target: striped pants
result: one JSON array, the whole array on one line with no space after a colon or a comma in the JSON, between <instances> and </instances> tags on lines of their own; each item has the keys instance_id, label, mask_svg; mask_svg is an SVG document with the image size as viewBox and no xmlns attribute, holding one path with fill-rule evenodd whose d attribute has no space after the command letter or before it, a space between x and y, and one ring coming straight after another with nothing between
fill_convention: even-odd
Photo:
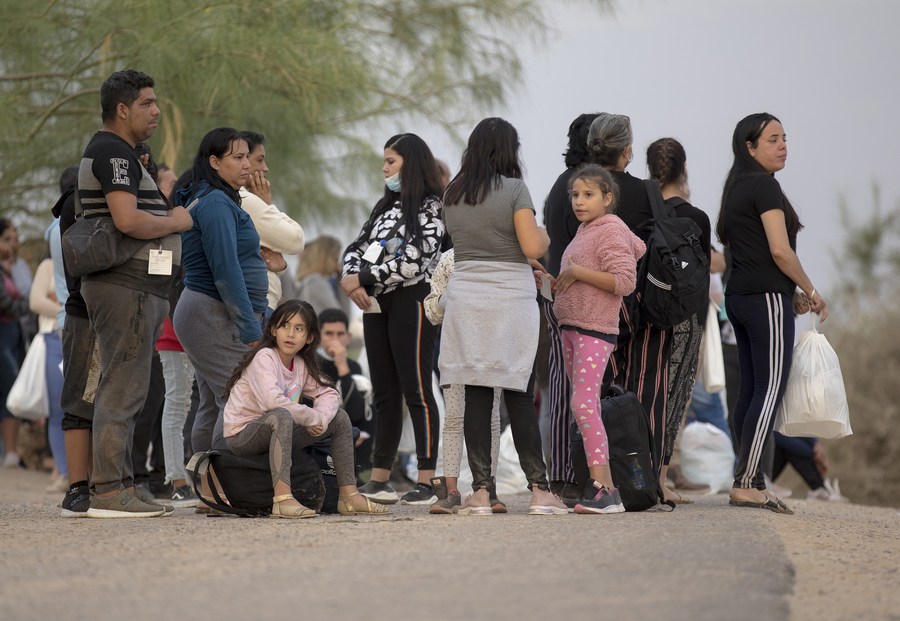
<instances>
[{"instance_id":1,"label":"striped pants","mask_svg":"<svg viewBox=\"0 0 900 621\"><path fill-rule=\"evenodd\" d=\"M604 378L603 391L604 396L612 383L635 393L649 418L653 441L653 450L657 475L664 452L667 418L667 404L669 383L668 376L672 345L672 329L663 329L651 324L641 326L636 323L631 310L635 303L633 294L624 299L620 312L619 335Z\"/></svg>"},{"instance_id":2,"label":"striped pants","mask_svg":"<svg viewBox=\"0 0 900 621\"><path fill-rule=\"evenodd\" d=\"M550 413L549 476L551 482L562 482L575 483L576 479L572 465L569 445L570 403L571 385L566 373L562 338L559 324L553 309L553 302L540 297L541 304L546 318L549 337L549 409Z\"/></svg>"},{"instance_id":3,"label":"striped pants","mask_svg":"<svg viewBox=\"0 0 900 621\"><path fill-rule=\"evenodd\" d=\"M757 294L727 294L725 303L728 316L733 326L737 343L741 382L734 414L735 440L739 448L738 462L733 487L765 489L761 459L773 429L775 415L783 397L791 365L795 329L792 302L788 295L776 293Z\"/></svg>"}]
</instances>

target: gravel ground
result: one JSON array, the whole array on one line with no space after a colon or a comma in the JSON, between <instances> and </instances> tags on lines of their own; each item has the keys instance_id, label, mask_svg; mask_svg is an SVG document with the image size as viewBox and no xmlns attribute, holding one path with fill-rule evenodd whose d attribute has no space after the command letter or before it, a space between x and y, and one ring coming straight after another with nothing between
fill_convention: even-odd
<instances>
[{"instance_id":1,"label":"gravel ground","mask_svg":"<svg viewBox=\"0 0 900 621\"><path fill-rule=\"evenodd\" d=\"M788 501L798 512L793 517L727 506L727 496L705 496L670 513L656 511L608 516L527 516L528 494L508 498L511 514L487 517L429 516L425 508L394 506L390 517L321 517L303 521L204 517L182 508L170 517L145 520L61 519L57 505L60 499L43 493L47 475L30 471L0 470L0 620L89 619L270 619L280 614L309 619L401 619L405 617L443 620L593 618L733 621L758 620L900 619L900 514L894 509Z\"/></svg>"}]
</instances>

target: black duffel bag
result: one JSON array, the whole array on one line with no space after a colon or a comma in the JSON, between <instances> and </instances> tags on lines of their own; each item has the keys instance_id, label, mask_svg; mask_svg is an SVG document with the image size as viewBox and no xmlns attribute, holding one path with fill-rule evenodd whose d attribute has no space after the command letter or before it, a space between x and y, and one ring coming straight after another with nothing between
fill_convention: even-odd
<instances>
[{"instance_id":1,"label":"black duffel bag","mask_svg":"<svg viewBox=\"0 0 900 621\"><path fill-rule=\"evenodd\" d=\"M267 453L246 457L238 456L225 449L215 449L194 455L188 466L196 495L205 504L220 511L246 517L262 517L271 515L274 492ZM320 512L326 495L320 466L305 449L294 448L292 452L291 483L292 494L299 503ZM204 475L213 498L202 498L200 491L200 483ZM212 478L213 470L226 498L220 495Z\"/></svg>"}]
</instances>

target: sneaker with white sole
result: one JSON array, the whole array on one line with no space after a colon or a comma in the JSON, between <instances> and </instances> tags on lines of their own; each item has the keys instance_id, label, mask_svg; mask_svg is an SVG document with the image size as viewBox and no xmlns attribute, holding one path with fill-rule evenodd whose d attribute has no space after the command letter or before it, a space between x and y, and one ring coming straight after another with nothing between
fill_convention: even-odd
<instances>
[{"instance_id":1,"label":"sneaker with white sole","mask_svg":"<svg viewBox=\"0 0 900 621\"><path fill-rule=\"evenodd\" d=\"M581 500L575 505L574 512L580 514L604 514L621 513L625 511L618 489L609 490L597 481L592 481L593 486L597 491L596 495L591 499L585 498Z\"/></svg>"},{"instance_id":2,"label":"sneaker with white sole","mask_svg":"<svg viewBox=\"0 0 900 621\"><path fill-rule=\"evenodd\" d=\"M64 497L61 506L61 516L65 518L83 518L88 517L87 513L90 507L91 501L90 489L86 484L69 490Z\"/></svg>"},{"instance_id":3,"label":"sneaker with white sole","mask_svg":"<svg viewBox=\"0 0 900 621\"><path fill-rule=\"evenodd\" d=\"M198 506L199 501L194 492L188 485L183 485L174 490L171 495L171 505L177 508L192 508Z\"/></svg>"},{"instance_id":4,"label":"sneaker with white sole","mask_svg":"<svg viewBox=\"0 0 900 621\"><path fill-rule=\"evenodd\" d=\"M171 505L165 505L158 503L153 495L149 490L149 487L145 485L135 485L133 494L137 498L149 506L158 508L163 510L163 515L168 516L174 513L175 508Z\"/></svg>"},{"instance_id":5,"label":"sneaker with white sole","mask_svg":"<svg viewBox=\"0 0 900 621\"><path fill-rule=\"evenodd\" d=\"M827 501L831 502L848 503L849 499L841 494L839 484L837 479L831 480L823 479L823 487L818 488L807 493L806 499L810 500Z\"/></svg>"},{"instance_id":6,"label":"sneaker with white sole","mask_svg":"<svg viewBox=\"0 0 900 621\"><path fill-rule=\"evenodd\" d=\"M405 494L400 500L401 504L412 505L429 505L438 500L431 485L418 482L414 488Z\"/></svg>"},{"instance_id":7,"label":"sneaker with white sole","mask_svg":"<svg viewBox=\"0 0 900 621\"><path fill-rule=\"evenodd\" d=\"M390 484L386 482L379 482L370 480L363 486L359 488L359 492L371 500L380 504L391 505L397 503L399 499L398 494Z\"/></svg>"},{"instance_id":8,"label":"sneaker with white sole","mask_svg":"<svg viewBox=\"0 0 900 621\"><path fill-rule=\"evenodd\" d=\"M530 505L528 515L566 515L569 511L568 507L563 500L554 494L549 493L541 494L540 500Z\"/></svg>"},{"instance_id":9,"label":"sneaker with white sole","mask_svg":"<svg viewBox=\"0 0 900 621\"><path fill-rule=\"evenodd\" d=\"M144 502L127 490L123 489L111 497L101 497L94 494L90 500L90 507L87 512L87 517L92 518L143 518L158 517L164 515L165 509L159 505L153 506Z\"/></svg>"}]
</instances>

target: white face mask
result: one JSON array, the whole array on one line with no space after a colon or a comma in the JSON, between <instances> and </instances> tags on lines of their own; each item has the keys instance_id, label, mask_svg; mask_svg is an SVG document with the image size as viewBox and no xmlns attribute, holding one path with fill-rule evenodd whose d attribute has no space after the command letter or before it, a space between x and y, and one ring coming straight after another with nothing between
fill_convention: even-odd
<instances>
[{"instance_id":1,"label":"white face mask","mask_svg":"<svg viewBox=\"0 0 900 621\"><path fill-rule=\"evenodd\" d=\"M385 183L389 190L399 193L401 188L400 170L392 176L385 178Z\"/></svg>"}]
</instances>

